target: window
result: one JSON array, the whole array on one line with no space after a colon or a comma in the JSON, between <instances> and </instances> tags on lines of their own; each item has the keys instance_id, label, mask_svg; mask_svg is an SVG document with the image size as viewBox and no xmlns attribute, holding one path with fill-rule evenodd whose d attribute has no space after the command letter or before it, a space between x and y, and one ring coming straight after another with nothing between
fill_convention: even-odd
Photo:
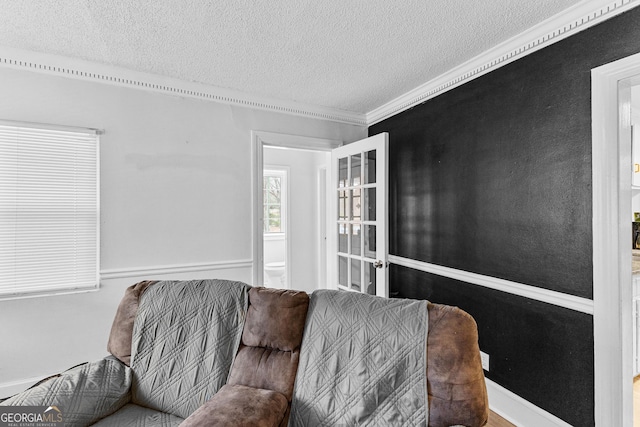
<instances>
[{"instance_id":1,"label":"window","mask_svg":"<svg viewBox=\"0 0 640 427\"><path fill-rule=\"evenodd\" d=\"M263 203L264 223L263 230L265 234L284 233L286 216L284 199L286 194L286 170L269 170L265 169L263 177Z\"/></svg>"},{"instance_id":2,"label":"window","mask_svg":"<svg viewBox=\"0 0 640 427\"><path fill-rule=\"evenodd\" d=\"M72 129L41 125L21 125L9 122L0 122L0 297L51 292L64 290L94 288L98 286L99 257L98 132L86 129Z\"/></svg>"}]
</instances>

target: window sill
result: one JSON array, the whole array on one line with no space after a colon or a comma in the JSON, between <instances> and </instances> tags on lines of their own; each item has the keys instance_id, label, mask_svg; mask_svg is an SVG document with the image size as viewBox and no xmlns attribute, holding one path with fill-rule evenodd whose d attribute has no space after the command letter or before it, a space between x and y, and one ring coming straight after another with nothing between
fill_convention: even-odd
<instances>
[{"instance_id":1,"label":"window sill","mask_svg":"<svg viewBox=\"0 0 640 427\"><path fill-rule=\"evenodd\" d=\"M31 298L46 297L68 295L83 293L98 292L101 286L97 285L96 286L80 288L63 289L51 290L46 290L34 292L24 293L12 293L0 294L0 302L5 301Z\"/></svg>"},{"instance_id":2,"label":"window sill","mask_svg":"<svg viewBox=\"0 0 640 427\"><path fill-rule=\"evenodd\" d=\"M263 236L264 241L272 241L285 240L285 233L265 233Z\"/></svg>"}]
</instances>

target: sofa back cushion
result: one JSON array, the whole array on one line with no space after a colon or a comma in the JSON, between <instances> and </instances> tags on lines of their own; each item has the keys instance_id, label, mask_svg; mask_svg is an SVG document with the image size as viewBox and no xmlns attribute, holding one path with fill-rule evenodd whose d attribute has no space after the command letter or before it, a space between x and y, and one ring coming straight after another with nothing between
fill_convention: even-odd
<instances>
[{"instance_id":1,"label":"sofa back cushion","mask_svg":"<svg viewBox=\"0 0 640 427\"><path fill-rule=\"evenodd\" d=\"M249 292L249 305L241 343L229 377L228 385L240 385L279 392L291 403L293 389L299 360L300 350L309 301L309 297L305 292L254 287ZM288 408L283 422L284 426L288 417Z\"/></svg>"},{"instance_id":2,"label":"sofa back cushion","mask_svg":"<svg viewBox=\"0 0 640 427\"><path fill-rule=\"evenodd\" d=\"M280 289L258 288L252 288L249 292L249 306L245 325L242 336L242 343L247 346L264 347L286 351L294 351L300 347L309 303L309 298L306 292Z\"/></svg>"},{"instance_id":3,"label":"sofa back cushion","mask_svg":"<svg viewBox=\"0 0 640 427\"><path fill-rule=\"evenodd\" d=\"M477 325L470 315L459 308L422 301L388 299L347 292L320 290L313 293L309 310L294 393L290 426L325 425L402 425L402 417L408 408L421 404L428 405L428 421L406 418L404 424L437 427L460 425L471 427L483 426L487 422L489 410L484 375L480 360ZM407 363L410 355L414 361L426 352L426 359L415 372L416 363ZM426 337L416 341L424 333L418 328L422 322L427 322ZM419 385L416 375L408 376L410 369L423 377ZM353 391L359 382L363 383L363 393ZM372 392L375 398L359 403ZM420 402L413 401L425 387L427 393L421 392ZM408 392L393 400L393 396L404 390ZM422 317L421 306L429 318ZM375 363L365 364L367 357Z\"/></svg>"},{"instance_id":4,"label":"sofa back cushion","mask_svg":"<svg viewBox=\"0 0 640 427\"><path fill-rule=\"evenodd\" d=\"M197 281L163 281L149 287L141 297L134 326L132 344L131 367L133 371L132 398L133 403L185 418L213 396L226 382L233 359L240 343L248 302L249 285L239 282L219 280L201 280Z\"/></svg>"},{"instance_id":5,"label":"sofa back cushion","mask_svg":"<svg viewBox=\"0 0 640 427\"><path fill-rule=\"evenodd\" d=\"M425 425L428 418L428 405L425 350L427 340L428 314L426 301L389 299L359 293L325 289L314 291L311 298L305 329L291 410L290 427L349 425Z\"/></svg>"}]
</instances>

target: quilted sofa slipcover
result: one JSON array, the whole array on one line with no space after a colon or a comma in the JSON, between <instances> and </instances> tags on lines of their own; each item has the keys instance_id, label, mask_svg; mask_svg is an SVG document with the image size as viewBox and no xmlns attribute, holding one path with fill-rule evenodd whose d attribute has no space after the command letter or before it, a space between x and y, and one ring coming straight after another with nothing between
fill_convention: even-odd
<instances>
[{"instance_id":1,"label":"quilted sofa slipcover","mask_svg":"<svg viewBox=\"0 0 640 427\"><path fill-rule=\"evenodd\" d=\"M426 385L424 416L404 419L387 410L383 418L343 418L327 417L348 380L325 382L316 390L302 387L315 362L321 359L333 365L346 363L357 352L375 352L379 349L354 344L369 335L340 330L340 347L353 350L337 358L326 343L319 345L310 324L314 320L316 329L336 317L326 317L326 299L333 300L340 291L316 291L310 298L302 292L254 288L243 283L220 280L141 282L128 288L116 314L108 346L111 356L67 371L4 401L0 405L57 405L64 410L66 425L153 426L244 425L378 425L483 426L488 418L487 396L477 341L477 328L471 316L455 307L423 302L428 323L424 363L425 377L412 385ZM400 322L415 316L414 312L390 306L399 302L363 295L358 310L346 310L356 323L375 320L384 325L390 315ZM411 390L393 404L400 408L420 387ZM369 368L355 369L361 377L378 375ZM387 394L383 388L374 398L384 407ZM349 402L358 401L341 395L348 411ZM399 386L393 378L388 395ZM361 415L362 407L354 410Z\"/></svg>"}]
</instances>

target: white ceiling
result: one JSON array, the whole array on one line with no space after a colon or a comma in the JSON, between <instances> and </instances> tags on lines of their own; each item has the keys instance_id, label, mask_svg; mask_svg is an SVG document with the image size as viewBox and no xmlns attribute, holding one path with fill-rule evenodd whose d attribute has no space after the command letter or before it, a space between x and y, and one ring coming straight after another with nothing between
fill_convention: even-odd
<instances>
[{"instance_id":1,"label":"white ceiling","mask_svg":"<svg viewBox=\"0 0 640 427\"><path fill-rule=\"evenodd\" d=\"M43 1L1 0L0 46L71 57L240 91L250 94L361 113L367 113L579 2L575 0L399 0L237 0L47 0Z\"/></svg>"}]
</instances>

